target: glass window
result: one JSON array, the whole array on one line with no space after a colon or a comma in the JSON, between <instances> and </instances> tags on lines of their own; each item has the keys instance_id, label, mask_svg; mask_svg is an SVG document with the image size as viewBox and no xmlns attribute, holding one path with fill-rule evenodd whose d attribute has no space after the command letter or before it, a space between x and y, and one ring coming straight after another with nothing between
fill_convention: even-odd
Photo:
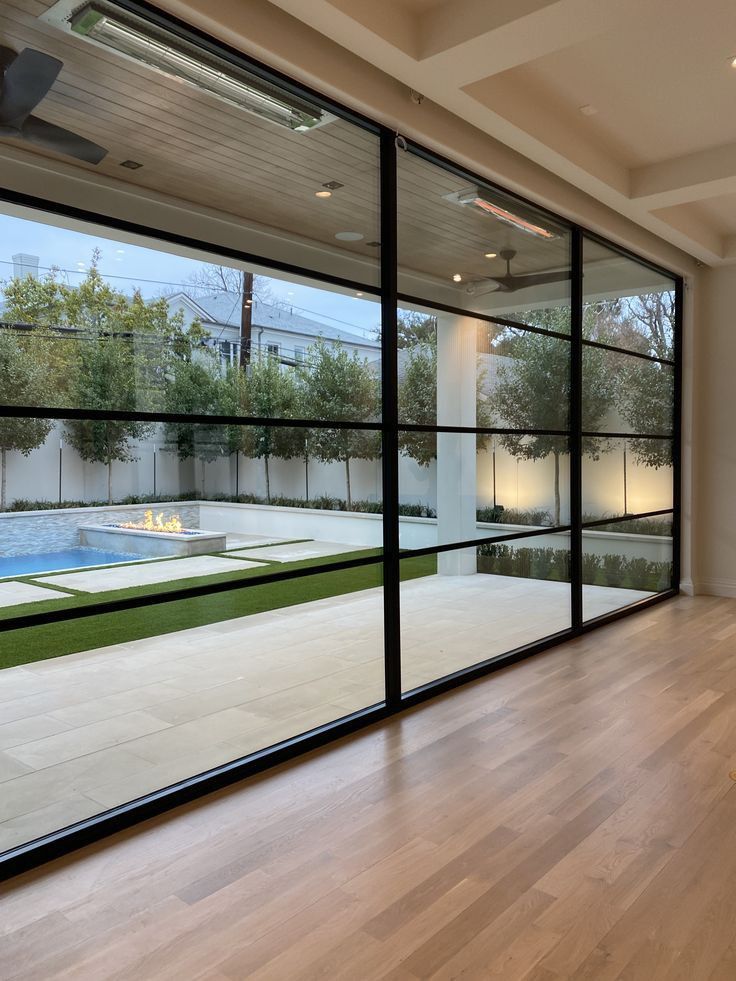
<instances>
[{"instance_id":1,"label":"glass window","mask_svg":"<svg viewBox=\"0 0 736 981\"><path fill-rule=\"evenodd\" d=\"M26 720L12 744L4 746L3 792L0 796L0 852L212 768L256 752L384 700L382 587L380 565L335 572L319 572L302 579L249 587L215 595L0 634L0 679L4 692L44 690L43 714L22 696L11 700L14 718ZM85 657L63 656L87 650Z\"/></svg>"},{"instance_id":2,"label":"glass window","mask_svg":"<svg viewBox=\"0 0 736 981\"><path fill-rule=\"evenodd\" d=\"M412 151L398 153L398 204L399 292L470 311L566 333L570 330L570 234L566 226L549 214L487 184L433 164Z\"/></svg>"},{"instance_id":3,"label":"glass window","mask_svg":"<svg viewBox=\"0 0 736 981\"><path fill-rule=\"evenodd\" d=\"M570 628L569 533L552 533L544 536L414 557L405 556L401 561L401 616L402 686L407 691Z\"/></svg>"},{"instance_id":4,"label":"glass window","mask_svg":"<svg viewBox=\"0 0 736 981\"><path fill-rule=\"evenodd\" d=\"M583 384L582 403L583 429L587 432L630 432L634 434L672 436L674 420L674 368L670 365L598 348L585 346L583 350Z\"/></svg>"},{"instance_id":5,"label":"glass window","mask_svg":"<svg viewBox=\"0 0 736 981\"><path fill-rule=\"evenodd\" d=\"M398 314L399 422L403 425L485 428L498 427L523 431L546 430L567 430L569 422L570 368L570 345L567 340L497 324L474 317L451 314L428 307L400 307Z\"/></svg>"},{"instance_id":6,"label":"glass window","mask_svg":"<svg viewBox=\"0 0 736 981\"><path fill-rule=\"evenodd\" d=\"M202 230L210 223L195 214L200 209L226 218L231 247L268 259L370 285L379 283L378 139L376 133L352 123L318 97L299 94L223 56L219 56L152 24L143 16L125 11L123 30L115 29L116 16L84 17L85 4L53 5L21 0L11 6L3 5L3 33L13 50L40 49L64 62L58 80L43 100L41 118L76 135L59 144L22 141L23 150L81 166L89 179L92 163L95 173L147 193L132 210L128 198L118 206L117 217L146 224L153 221L155 195L165 195L170 213L161 217L181 231L181 217L171 218L171 209L180 201L187 235L207 240Z\"/></svg>"},{"instance_id":7,"label":"glass window","mask_svg":"<svg viewBox=\"0 0 736 981\"><path fill-rule=\"evenodd\" d=\"M420 548L504 535L528 527L560 526L569 523L569 458L567 438L529 435L482 435L446 432L437 433L400 431L399 481L400 543L405 548Z\"/></svg>"},{"instance_id":8,"label":"glass window","mask_svg":"<svg viewBox=\"0 0 736 981\"><path fill-rule=\"evenodd\" d=\"M264 272L238 268L203 253L201 259L172 255L155 240L133 245L97 226L85 226L85 232L51 223L40 211L26 211L26 217L0 213L2 240L28 242L36 254L3 258L0 267L0 338L9 357L35 365L37 381L32 385L6 369L0 377L4 404L86 409L221 415L244 415L368 422L380 419L380 309L377 300L303 279L298 282ZM303 352L297 373L280 372L271 360L292 349L297 339Z\"/></svg>"},{"instance_id":9,"label":"glass window","mask_svg":"<svg viewBox=\"0 0 736 981\"><path fill-rule=\"evenodd\" d=\"M586 529L583 533L583 619L590 620L672 588L673 556L672 515L663 517L634 519Z\"/></svg>"},{"instance_id":10,"label":"glass window","mask_svg":"<svg viewBox=\"0 0 736 981\"><path fill-rule=\"evenodd\" d=\"M587 438L583 439L582 479L583 521L595 521L610 517L672 509L673 495L672 441L668 439L657 440L632 437L623 439Z\"/></svg>"},{"instance_id":11,"label":"glass window","mask_svg":"<svg viewBox=\"0 0 736 981\"><path fill-rule=\"evenodd\" d=\"M586 237L583 241L584 291L583 331L586 339L669 360L674 359L675 307L675 283L673 278Z\"/></svg>"}]
</instances>

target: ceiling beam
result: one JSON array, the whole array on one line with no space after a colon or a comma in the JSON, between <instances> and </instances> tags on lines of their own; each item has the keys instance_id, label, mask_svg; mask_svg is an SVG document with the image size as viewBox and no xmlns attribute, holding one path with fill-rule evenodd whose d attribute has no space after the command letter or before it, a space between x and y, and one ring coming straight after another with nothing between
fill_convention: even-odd
<instances>
[{"instance_id":1,"label":"ceiling beam","mask_svg":"<svg viewBox=\"0 0 736 981\"><path fill-rule=\"evenodd\" d=\"M736 143L731 143L634 169L630 173L630 196L649 209L662 208L706 199L710 197L736 192Z\"/></svg>"}]
</instances>

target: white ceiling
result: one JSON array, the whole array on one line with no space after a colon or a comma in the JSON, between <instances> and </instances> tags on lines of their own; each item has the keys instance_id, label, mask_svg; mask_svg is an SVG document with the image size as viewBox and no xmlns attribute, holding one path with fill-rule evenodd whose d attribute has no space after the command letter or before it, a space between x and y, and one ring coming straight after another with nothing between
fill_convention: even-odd
<instances>
[{"instance_id":1,"label":"white ceiling","mask_svg":"<svg viewBox=\"0 0 736 981\"><path fill-rule=\"evenodd\" d=\"M736 261L736 72L729 59L736 54L736 4L718 0L516 0L281 0L270 2L481 129L710 265ZM581 114L581 106L594 106L594 114Z\"/></svg>"}]
</instances>

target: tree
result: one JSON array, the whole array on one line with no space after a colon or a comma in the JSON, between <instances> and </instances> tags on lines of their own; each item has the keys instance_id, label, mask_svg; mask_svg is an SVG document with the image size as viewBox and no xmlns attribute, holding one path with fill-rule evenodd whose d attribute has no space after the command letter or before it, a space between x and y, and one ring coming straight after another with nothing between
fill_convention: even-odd
<instances>
[{"instance_id":1,"label":"tree","mask_svg":"<svg viewBox=\"0 0 736 981\"><path fill-rule=\"evenodd\" d=\"M436 335L430 342L417 344L409 349L399 386L399 415L400 423L412 425L437 425L437 349ZM399 448L402 455L412 458L421 466L428 466L436 456L436 435L432 433L405 431L399 434ZM485 373L479 366L476 371L476 427L487 428L491 423L489 407L483 391L485 384ZM479 434L477 441L478 450L483 449L489 438Z\"/></svg>"},{"instance_id":2,"label":"tree","mask_svg":"<svg viewBox=\"0 0 736 981\"><path fill-rule=\"evenodd\" d=\"M379 381L366 359L361 359L355 351L351 356L340 342L328 345L321 337L309 350L305 377L308 401L315 419L323 419L327 421L363 422L374 421L378 418L380 409ZM341 462L345 465L346 500L349 509L352 504L350 462L354 459L376 460L380 455L380 437L376 431L348 428L328 428L313 431L313 449L315 457L324 463Z\"/></svg>"},{"instance_id":3,"label":"tree","mask_svg":"<svg viewBox=\"0 0 736 981\"><path fill-rule=\"evenodd\" d=\"M83 408L86 403L73 401L69 388L81 352L89 341L105 336L127 339L134 365L134 383L137 390L137 408L153 410L161 409L166 378L174 358L191 356L191 351L206 335L197 320L185 331L182 312L171 314L164 298L145 300L137 288L129 295L110 286L99 271L100 249L94 249L85 278L74 288L61 280L59 271L53 270L41 280L30 276L11 279L3 287L5 320L32 326L24 335L22 345L38 363L43 363L49 371L49 384L58 394L59 399L76 408Z\"/></svg>"},{"instance_id":4,"label":"tree","mask_svg":"<svg viewBox=\"0 0 736 981\"><path fill-rule=\"evenodd\" d=\"M245 385L245 398L241 408L245 415L273 419L293 417L297 399L297 388L292 371L282 371L277 357L267 353L260 353L250 362ZM272 457L287 459L299 455L299 444L294 440L294 429L271 425L255 425L242 428L240 449L249 459L263 459L267 501L271 504L270 461Z\"/></svg>"},{"instance_id":5,"label":"tree","mask_svg":"<svg viewBox=\"0 0 736 981\"><path fill-rule=\"evenodd\" d=\"M69 387L71 405L97 410L136 411L137 407L134 359L128 341L112 336L98 336L84 342L73 370ZM146 423L128 420L89 419L85 420L70 420L65 423L66 439L84 461L105 463L108 475L108 503L112 505L112 465L113 461L128 462L136 459L130 448L130 440L143 439L151 434L153 427Z\"/></svg>"},{"instance_id":6,"label":"tree","mask_svg":"<svg viewBox=\"0 0 736 981\"><path fill-rule=\"evenodd\" d=\"M520 331L513 345L513 359L498 368L497 383L490 395L490 404L499 426L524 431L517 434L499 434L498 441L516 459L539 460L552 455L554 459L554 525L560 525L560 456L566 451L567 441L565 437L535 433L535 430L566 430L568 426L568 409L570 398L570 347L567 342L545 335ZM591 348L586 351L582 398L585 430L598 430L613 401L613 385L600 350ZM599 439L587 438L583 440L583 451L594 460L608 447Z\"/></svg>"},{"instance_id":7,"label":"tree","mask_svg":"<svg viewBox=\"0 0 736 981\"><path fill-rule=\"evenodd\" d=\"M175 422L164 424L164 439L173 447L180 460L197 459L202 462L202 495L205 490L206 463L231 454L237 448L238 428L216 423L216 416L233 413L234 400L239 397L240 376L236 373L228 373L223 376L213 353L204 351L191 359L178 359L174 364L166 387L165 408L167 412L183 415L202 415L215 417L212 423Z\"/></svg>"},{"instance_id":8,"label":"tree","mask_svg":"<svg viewBox=\"0 0 736 981\"><path fill-rule=\"evenodd\" d=\"M671 366L643 359L616 355L616 403L619 413L635 433L671 434L673 426L674 396L674 372ZM673 360L673 346L675 307L674 293L665 291L638 295L626 301L625 307L626 347L661 359ZM672 461L672 442L667 439L639 439L634 436L626 442L636 460L643 465L656 468L669 466Z\"/></svg>"},{"instance_id":9,"label":"tree","mask_svg":"<svg viewBox=\"0 0 736 981\"><path fill-rule=\"evenodd\" d=\"M437 350L436 343L417 345L409 349L399 387L399 423L414 425L437 425ZM436 456L436 434L427 432L401 431L399 435L399 449L401 454L413 459L421 466L427 467Z\"/></svg>"},{"instance_id":10,"label":"tree","mask_svg":"<svg viewBox=\"0 0 736 981\"><path fill-rule=\"evenodd\" d=\"M48 373L45 367L32 359L9 330L0 331L0 388L3 400L7 405L22 406L37 406L48 400ZM7 505L7 452L15 450L26 456L44 443L54 425L47 419L0 417L0 510L5 510Z\"/></svg>"}]
</instances>

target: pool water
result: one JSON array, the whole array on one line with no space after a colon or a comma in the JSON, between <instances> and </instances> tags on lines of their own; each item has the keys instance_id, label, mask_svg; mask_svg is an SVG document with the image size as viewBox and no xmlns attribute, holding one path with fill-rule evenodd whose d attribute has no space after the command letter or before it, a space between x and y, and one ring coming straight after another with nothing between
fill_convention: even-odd
<instances>
[{"instance_id":1,"label":"pool water","mask_svg":"<svg viewBox=\"0 0 736 981\"><path fill-rule=\"evenodd\" d=\"M88 547L79 546L56 551L16 556L0 556L0 578L10 576L26 575L44 572L80 568L140 560L145 557L136 554L115 552Z\"/></svg>"}]
</instances>

